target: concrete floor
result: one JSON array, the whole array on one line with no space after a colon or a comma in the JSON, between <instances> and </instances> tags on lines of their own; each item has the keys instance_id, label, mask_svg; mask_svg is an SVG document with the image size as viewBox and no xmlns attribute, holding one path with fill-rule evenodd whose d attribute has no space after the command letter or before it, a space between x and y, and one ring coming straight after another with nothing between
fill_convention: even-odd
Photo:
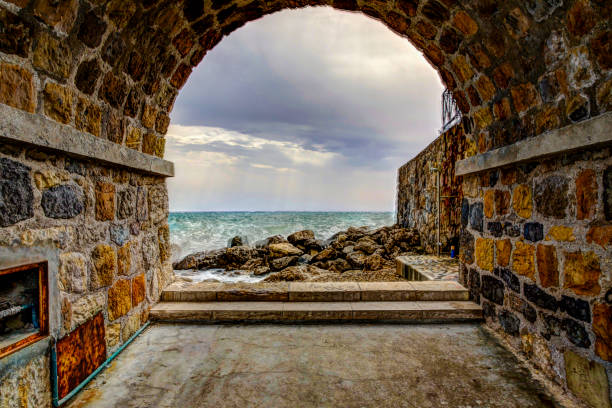
<instances>
[{"instance_id":1,"label":"concrete floor","mask_svg":"<svg viewBox=\"0 0 612 408\"><path fill-rule=\"evenodd\" d=\"M71 408L84 407L158 408L293 407L540 407L562 406L539 385L508 351L477 324L421 325L212 325L208 326L161 324L150 327L125 350L116 360L67 406Z\"/></svg>"}]
</instances>

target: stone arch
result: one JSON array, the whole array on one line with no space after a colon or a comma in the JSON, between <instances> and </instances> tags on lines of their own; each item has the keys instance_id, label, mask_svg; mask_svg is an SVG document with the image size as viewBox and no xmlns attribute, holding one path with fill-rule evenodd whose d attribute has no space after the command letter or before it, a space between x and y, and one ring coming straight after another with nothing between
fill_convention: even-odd
<instances>
[{"instance_id":1,"label":"stone arch","mask_svg":"<svg viewBox=\"0 0 612 408\"><path fill-rule=\"evenodd\" d=\"M63 0L57 5L49 0L11 0L12 6L2 11L4 37L0 44L0 51L7 54L4 75L21 81L20 98L2 95L3 102L27 111L41 113L57 121L149 154L163 156L165 134L174 100L194 68L223 37L250 21L283 9L322 5L363 13L382 22L416 46L438 72L466 117L465 126L472 134L468 155L491 150L537 134L597 115L610 109L610 5L606 1L541 2L498 2L482 0L467 5L451 0L359 1L355 0L237 1L202 0L125 2L120 0L82 2ZM21 67L10 67L9 62L17 62Z\"/></svg>"}]
</instances>

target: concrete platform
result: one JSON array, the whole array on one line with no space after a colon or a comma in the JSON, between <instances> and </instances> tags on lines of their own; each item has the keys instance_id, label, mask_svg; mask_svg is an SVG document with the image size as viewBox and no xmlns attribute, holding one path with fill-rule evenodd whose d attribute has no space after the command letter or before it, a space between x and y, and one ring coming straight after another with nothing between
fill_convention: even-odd
<instances>
[{"instance_id":1,"label":"concrete platform","mask_svg":"<svg viewBox=\"0 0 612 408\"><path fill-rule=\"evenodd\" d=\"M397 274L403 277L409 281L458 281L459 271L459 263L457 257L451 258L447 256L421 255L410 255L406 256L400 256L396 258L396 266Z\"/></svg>"},{"instance_id":2,"label":"concrete platform","mask_svg":"<svg viewBox=\"0 0 612 408\"><path fill-rule=\"evenodd\" d=\"M513 356L477 324L431 325L252 325L246 326L224 325L153 325L138 338L103 372L66 406L70 408L130 408L153 407L159 408L302 407L407 407L418 408L461 407L520 408L566 406L564 401L548 393Z\"/></svg>"},{"instance_id":3,"label":"concrete platform","mask_svg":"<svg viewBox=\"0 0 612 408\"><path fill-rule=\"evenodd\" d=\"M205 282L201 283L177 282L171 285L162 292L162 301L186 302L237 301L322 302L388 301L418 301L422 300L443 301L467 301L469 296L467 289L456 282L448 281L423 281L421 282L293 282L234 284Z\"/></svg>"},{"instance_id":4,"label":"concrete platform","mask_svg":"<svg viewBox=\"0 0 612 408\"><path fill-rule=\"evenodd\" d=\"M150 318L155 321L212 322L252 321L257 322L265 321L282 322L327 321L360 321L364 320L417 322L426 321L470 321L482 319L482 308L473 302L465 301L433 301L419 302L415 301L401 302L388 301L384 302L375 302L360 301L356 302L162 302L154 306L150 312Z\"/></svg>"}]
</instances>

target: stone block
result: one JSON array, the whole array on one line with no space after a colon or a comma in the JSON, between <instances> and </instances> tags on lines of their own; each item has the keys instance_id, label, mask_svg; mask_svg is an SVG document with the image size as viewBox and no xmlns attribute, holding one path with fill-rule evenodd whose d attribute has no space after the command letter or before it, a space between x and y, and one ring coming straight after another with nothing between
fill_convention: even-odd
<instances>
[{"instance_id":1,"label":"stone block","mask_svg":"<svg viewBox=\"0 0 612 408\"><path fill-rule=\"evenodd\" d=\"M149 218L153 224L156 224L167 218L168 212L168 198L166 186L165 184L156 184L148 187L148 198Z\"/></svg>"},{"instance_id":2,"label":"stone block","mask_svg":"<svg viewBox=\"0 0 612 408\"><path fill-rule=\"evenodd\" d=\"M595 351L598 356L607 361L612 361L612 305L601 303L595 303L593 307L593 322L592 329L596 336Z\"/></svg>"},{"instance_id":3,"label":"stone block","mask_svg":"<svg viewBox=\"0 0 612 408\"><path fill-rule=\"evenodd\" d=\"M78 35L78 39L82 41L86 45L91 48L95 48L99 46L108 24L102 19L96 15L95 11L91 10L84 15L83 20L79 28Z\"/></svg>"},{"instance_id":4,"label":"stone block","mask_svg":"<svg viewBox=\"0 0 612 408\"><path fill-rule=\"evenodd\" d=\"M132 279L132 302L133 306L137 305L144 301L146 296L146 286L145 275L141 274Z\"/></svg>"},{"instance_id":5,"label":"stone block","mask_svg":"<svg viewBox=\"0 0 612 408\"><path fill-rule=\"evenodd\" d=\"M519 278L515 275L507 268L498 268L499 275L505 283L509 289L515 292L520 293L521 289L520 282Z\"/></svg>"},{"instance_id":6,"label":"stone block","mask_svg":"<svg viewBox=\"0 0 612 408\"><path fill-rule=\"evenodd\" d=\"M512 268L514 272L520 275L525 276L535 282L535 269L534 254L535 250L533 245L526 244L518 240L515 244L515 248L512 254Z\"/></svg>"},{"instance_id":7,"label":"stone block","mask_svg":"<svg viewBox=\"0 0 612 408\"><path fill-rule=\"evenodd\" d=\"M569 180L565 176L554 175L546 178L537 183L536 184L534 195L534 199L537 211L545 216L560 219L565 218L566 214L566 210L569 204L568 194L569 184Z\"/></svg>"},{"instance_id":8,"label":"stone block","mask_svg":"<svg viewBox=\"0 0 612 408\"><path fill-rule=\"evenodd\" d=\"M604 367L600 364L594 361L590 361L576 353L570 350L564 352L565 369L568 388L576 395L589 403L592 407L603 408L611 408L609 385L609 380Z\"/></svg>"},{"instance_id":9,"label":"stone block","mask_svg":"<svg viewBox=\"0 0 612 408\"><path fill-rule=\"evenodd\" d=\"M474 238L472 234L465 230L462 230L460 236L460 251L459 256L461 261L467 265L471 265L474 261Z\"/></svg>"},{"instance_id":10,"label":"stone block","mask_svg":"<svg viewBox=\"0 0 612 408\"><path fill-rule=\"evenodd\" d=\"M132 303L131 284L130 280L119 280L108 290L108 320L112 322L128 313L132 307Z\"/></svg>"},{"instance_id":11,"label":"stone block","mask_svg":"<svg viewBox=\"0 0 612 408\"><path fill-rule=\"evenodd\" d=\"M99 91L99 96L113 107L117 108L121 107L126 98L127 94L127 86L125 82L122 78L117 77L110 72L108 72L105 76L103 80L102 85Z\"/></svg>"},{"instance_id":12,"label":"stone block","mask_svg":"<svg viewBox=\"0 0 612 408\"><path fill-rule=\"evenodd\" d=\"M488 222L487 225L487 229L492 236L495 237L501 237L503 234L503 227L501 223L502 222Z\"/></svg>"},{"instance_id":13,"label":"stone block","mask_svg":"<svg viewBox=\"0 0 612 408\"><path fill-rule=\"evenodd\" d=\"M610 49L612 41L612 35L609 30L607 30L597 35L591 40L590 44L590 48L596 59L601 68L608 70L612 68L612 54Z\"/></svg>"},{"instance_id":14,"label":"stone block","mask_svg":"<svg viewBox=\"0 0 612 408\"><path fill-rule=\"evenodd\" d=\"M141 130L137 128L131 127L128 132L127 135L125 145L130 148L136 150L140 150L141 148L142 138L142 134Z\"/></svg>"},{"instance_id":15,"label":"stone block","mask_svg":"<svg viewBox=\"0 0 612 408\"><path fill-rule=\"evenodd\" d=\"M72 303L72 327L77 327L88 321L103 309L106 303L106 299L104 291L93 293L81 297Z\"/></svg>"},{"instance_id":16,"label":"stone block","mask_svg":"<svg viewBox=\"0 0 612 408\"><path fill-rule=\"evenodd\" d=\"M95 214L96 220L103 221L114 220L115 214L115 187L112 183L102 182L96 182L95 195L96 199L95 204Z\"/></svg>"},{"instance_id":17,"label":"stone block","mask_svg":"<svg viewBox=\"0 0 612 408\"><path fill-rule=\"evenodd\" d=\"M525 283L523 287L523 291L526 299L538 306L547 310L556 311L558 308L558 302L556 298L540 288L537 284L531 284Z\"/></svg>"},{"instance_id":18,"label":"stone block","mask_svg":"<svg viewBox=\"0 0 612 408\"><path fill-rule=\"evenodd\" d=\"M75 125L78 130L90 133L96 136L100 136L101 132L101 127L102 113L100 107L84 98L78 98L76 111L75 114Z\"/></svg>"},{"instance_id":19,"label":"stone block","mask_svg":"<svg viewBox=\"0 0 612 408\"><path fill-rule=\"evenodd\" d=\"M142 115L141 118L141 122L143 126L149 129L153 129L154 128L157 115L157 112L154 107L148 104L146 104L143 109Z\"/></svg>"},{"instance_id":20,"label":"stone block","mask_svg":"<svg viewBox=\"0 0 612 408\"><path fill-rule=\"evenodd\" d=\"M98 244L91 253L92 266L93 266L92 270L91 283L92 289L97 289L103 287L110 286L114 279L117 268L117 255L111 246L103 244Z\"/></svg>"},{"instance_id":21,"label":"stone block","mask_svg":"<svg viewBox=\"0 0 612 408\"><path fill-rule=\"evenodd\" d=\"M170 239L170 233L168 225L163 225L158 229L158 233L159 249L160 259L162 263L170 259L171 252Z\"/></svg>"},{"instance_id":22,"label":"stone block","mask_svg":"<svg viewBox=\"0 0 612 408\"><path fill-rule=\"evenodd\" d=\"M606 220L612 220L612 166L608 166L604 171L603 178L603 190L604 198L603 196L604 208L604 213Z\"/></svg>"},{"instance_id":23,"label":"stone block","mask_svg":"<svg viewBox=\"0 0 612 408\"><path fill-rule=\"evenodd\" d=\"M115 347L119 345L120 342L121 326L120 322L115 324L108 324L105 329L106 342L108 350L112 350Z\"/></svg>"},{"instance_id":24,"label":"stone block","mask_svg":"<svg viewBox=\"0 0 612 408\"><path fill-rule=\"evenodd\" d=\"M506 215L508 213L510 206L510 193L507 191L495 190L495 195L494 199L495 203L495 211L498 216Z\"/></svg>"},{"instance_id":25,"label":"stone block","mask_svg":"<svg viewBox=\"0 0 612 408\"><path fill-rule=\"evenodd\" d=\"M512 243L508 238L503 240L498 240L495 242L496 248L496 260L498 266L507 267L509 263L512 250Z\"/></svg>"},{"instance_id":26,"label":"stone block","mask_svg":"<svg viewBox=\"0 0 612 408\"><path fill-rule=\"evenodd\" d=\"M479 202L477 203L473 203L470 207L470 227L475 230L481 232L483 231L483 225L484 221L483 212L483 203Z\"/></svg>"},{"instance_id":27,"label":"stone block","mask_svg":"<svg viewBox=\"0 0 612 408\"><path fill-rule=\"evenodd\" d=\"M467 13L463 11L458 11L454 16L452 22L453 26L455 27L465 35L467 36L471 36L477 33L478 29L478 25Z\"/></svg>"},{"instance_id":28,"label":"stone block","mask_svg":"<svg viewBox=\"0 0 612 408\"><path fill-rule=\"evenodd\" d=\"M142 152L147 154L152 155L156 152L155 151L157 141L157 137L154 133L148 132L150 133L145 133L142 140Z\"/></svg>"},{"instance_id":29,"label":"stone block","mask_svg":"<svg viewBox=\"0 0 612 408\"><path fill-rule=\"evenodd\" d=\"M605 225L601 226L593 226L588 230L586 238L588 244L595 243L599 245L605 249L612 246L612 225Z\"/></svg>"},{"instance_id":30,"label":"stone block","mask_svg":"<svg viewBox=\"0 0 612 408\"><path fill-rule=\"evenodd\" d=\"M129 227L126 225L110 225L109 229L110 237L111 241L120 246L124 245L129 239L130 235Z\"/></svg>"},{"instance_id":31,"label":"stone block","mask_svg":"<svg viewBox=\"0 0 612 408\"><path fill-rule=\"evenodd\" d=\"M518 113L526 111L537 104L541 103L540 99L539 94L535 88L532 83L526 83L515 86L511 89L511 93L514 105Z\"/></svg>"},{"instance_id":32,"label":"stone block","mask_svg":"<svg viewBox=\"0 0 612 408\"><path fill-rule=\"evenodd\" d=\"M576 209L577 207L576 218L579 220L591 219L595 214L598 198L598 187L595 172L591 169L586 169L581 172L576 179L576 197L577 201Z\"/></svg>"},{"instance_id":33,"label":"stone block","mask_svg":"<svg viewBox=\"0 0 612 408\"><path fill-rule=\"evenodd\" d=\"M7 54L13 54L25 58L27 57L33 37L31 28L27 22L21 17L4 8L0 12L0 21L2 21L3 30L0 36L0 51ZM18 1L25 1L23 0L15 0Z\"/></svg>"},{"instance_id":34,"label":"stone block","mask_svg":"<svg viewBox=\"0 0 612 408\"><path fill-rule=\"evenodd\" d=\"M60 254L59 276L58 283L60 290L65 292L82 293L87 290L87 260L83 254L75 252L69 252Z\"/></svg>"},{"instance_id":35,"label":"stone block","mask_svg":"<svg viewBox=\"0 0 612 408\"><path fill-rule=\"evenodd\" d=\"M601 290L599 283L601 272L599 260L597 256L594 252L588 252L584 253L579 251L577 252L565 252L564 275L564 288L570 289L579 295L598 295Z\"/></svg>"},{"instance_id":36,"label":"stone block","mask_svg":"<svg viewBox=\"0 0 612 408\"><path fill-rule=\"evenodd\" d=\"M494 259L494 241L491 239L477 238L475 246L475 256L477 265L482 269L489 271L493 271Z\"/></svg>"},{"instance_id":37,"label":"stone block","mask_svg":"<svg viewBox=\"0 0 612 408\"><path fill-rule=\"evenodd\" d=\"M73 218L83 212L85 204L85 197L82 189L78 186L69 184L55 186L45 190L42 195L41 205L46 217L58 219L68 219Z\"/></svg>"},{"instance_id":38,"label":"stone block","mask_svg":"<svg viewBox=\"0 0 612 408\"><path fill-rule=\"evenodd\" d=\"M134 313L123 321L121 333L122 333L122 338L124 342L128 340L140 327L141 323L140 319L141 319L140 313Z\"/></svg>"},{"instance_id":39,"label":"stone block","mask_svg":"<svg viewBox=\"0 0 612 408\"><path fill-rule=\"evenodd\" d=\"M79 7L78 6L78 0L35 0L33 4L33 9L34 15L50 26L64 33L68 33L72 27L76 18Z\"/></svg>"},{"instance_id":40,"label":"stone block","mask_svg":"<svg viewBox=\"0 0 612 408\"><path fill-rule=\"evenodd\" d=\"M34 50L32 63L36 68L47 72L60 79L66 78L69 76L72 60L72 52L70 47L66 42L56 38L46 31L40 31L36 43Z\"/></svg>"},{"instance_id":41,"label":"stone block","mask_svg":"<svg viewBox=\"0 0 612 408\"><path fill-rule=\"evenodd\" d=\"M575 238L573 229L571 227L561 226L552 226L549 230L546 236L546 240L553 240L563 242L574 242L576 238Z\"/></svg>"},{"instance_id":42,"label":"stone block","mask_svg":"<svg viewBox=\"0 0 612 408\"><path fill-rule=\"evenodd\" d=\"M485 192L484 199L484 214L487 218L491 218L494 216L495 212L495 191L493 190L488 190Z\"/></svg>"},{"instance_id":43,"label":"stone block","mask_svg":"<svg viewBox=\"0 0 612 408\"><path fill-rule=\"evenodd\" d=\"M117 219L126 219L130 217L134 214L135 210L136 202L136 189L129 187L124 190L117 193Z\"/></svg>"},{"instance_id":44,"label":"stone block","mask_svg":"<svg viewBox=\"0 0 612 408\"><path fill-rule=\"evenodd\" d=\"M1 205L0 218L0 227L6 227L30 218L34 215L33 207L34 197L30 179L30 168L18 162L5 158L0 158L0 201Z\"/></svg>"},{"instance_id":45,"label":"stone block","mask_svg":"<svg viewBox=\"0 0 612 408\"><path fill-rule=\"evenodd\" d=\"M482 296L491 301L499 305L503 305L504 301L504 291L505 287L502 281L492 276L488 275L483 275L481 278L481 292Z\"/></svg>"},{"instance_id":46,"label":"stone block","mask_svg":"<svg viewBox=\"0 0 612 408\"><path fill-rule=\"evenodd\" d=\"M74 103L73 101L74 97L73 93L71 89L51 82L49 82L45 85L44 94L44 110L46 115L60 123L67 124L71 122Z\"/></svg>"},{"instance_id":47,"label":"stone block","mask_svg":"<svg viewBox=\"0 0 612 408\"><path fill-rule=\"evenodd\" d=\"M540 241L544 238L543 235L543 225L540 223L534 222L524 223L523 235L525 239L532 242L536 242Z\"/></svg>"},{"instance_id":48,"label":"stone block","mask_svg":"<svg viewBox=\"0 0 612 408\"><path fill-rule=\"evenodd\" d=\"M559 276L557 254L554 246L546 245L538 245L536 252L538 273L541 285L544 287L559 287Z\"/></svg>"},{"instance_id":49,"label":"stone block","mask_svg":"<svg viewBox=\"0 0 612 408\"><path fill-rule=\"evenodd\" d=\"M580 323L574 320L575 319L566 318L562 320L562 327L569 341L576 346L582 348L589 348L591 345L591 341L587 332L584 326Z\"/></svg>"},{"instance_id":50,"label":"stone block","mask_svg":"<svg viewBox=\"0 0 612 408\"><path fill-rule=\"evenodd\" d=\"M131 271L132 257L132 243L128 242L117 250L118 274L126 276L130 275Z\"/></svg>"},{"instance_id":51,"label":"stone block","mask_svg":"<svg viewBox=\"0 0 612 408\"><path fill-rule=\"evenodd\" d=\"M102 72L99 62L95 59L83 61L78 67L75 79L75 84L80 91L88 95L92 95L95 91L98 80Z\"/></svg>"},{"instance_id":52,"label":"stone block","mask_svg":"<svg viewBox=\"0 0 612 408\"><path fill-rule=\"evenodd\" d=\"M560 310L577 319L589 323L591 322L591 318L590 307L589 302L579 299L563 295L559 303Z\"/></svg>"},{"instance_id":53,"label":"stone block","mask_svg":"<svg viewBox=\"0 0 612 408\"><path fill-rule=\"evenodd\" d=\"M0 63L0 103L2 103L18 109L33 113L36 108L36 95L33 77L31 72L16 65Z\"/></svg>"},{"instance_id":54,"label":"stone block","mask_svg":"<svg viewBox=\"0 0 612 408\"><path fill-rule=\"evenodd\" d=\"M136 192L136 219L139 221L144 221L148 220L149 211L149 207L147 201L147 188L144 186L138 186Z\"/></svg>"},{"instance_id":55,"label":"stone block","mask_svg":"<svg viewBox=\"0 0 612 408\"><path fill-rule=\"evenodd\" d=\"M514 315L510 312L502 309L499 313L498 319L503 330L508 334L516 337L519 333L520 324L520 320Z\"/></svg>"},{"instance_id":56,"label":"stone block","mask_svg":"<svg viewBox=\"0 0 612 408\"><path fill-rule=\"evenodd\" d=\"M512 198L512 206L516 214L523 218L529 219L531 217L533 205L532 204L532 195L530 187L524 184L521 184L514 188Z\"/></svg>"}]
</instances>

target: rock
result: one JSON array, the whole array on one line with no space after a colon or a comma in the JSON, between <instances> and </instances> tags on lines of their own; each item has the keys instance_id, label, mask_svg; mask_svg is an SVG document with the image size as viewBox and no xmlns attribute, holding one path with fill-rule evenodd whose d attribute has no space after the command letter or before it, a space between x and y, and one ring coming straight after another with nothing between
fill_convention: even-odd
<instances>
[{"instance_id":1,"label":"rock","mask_svg":"<svg viewBox=\"0 0 612 408\"><path fill-rule=\"evenodd\" d=\"M272 244L268 245L268 249L269 255L273 258L277 258L291 256L299 256L303 254L303 251L297 248L290 243L286 242L287 243L282 243Z\"/></svg>"},{"instance_id":2,"label":"rock","mask_svg":"<svg viewBox=\"0 0 612 408\"><path fill-rule=\"evenodd\" d=\"M108 317L109 321L113 321L122 316L126 315L131 310L132 306L131 285L130 280L119 280L108 290Z\"/></svg>"},{"instance_id":3,"label":"rock","mask_svg":"<svg viewBox=\"0 0 612 408\"><path fill-rule=\"evenodd\" d=\"M573 298L565 295L564 294L559 302L560 310L577 319L589 323L591 322L590 306L588 302L581 299Z\"/></svg>"},{"instance_id":4,"label":"rock","mask_svg":"<svg viewBox=\"0 0 612 408\"><path fill-rule=\"evenodd\" d=\"M246 236L235 236L228 241L228 248L230 248L240 246L248 246L249 244L248 240Z\"/></svg>"},{"instance_id":5,"label":"rock","mask_svg":"<svg viewBox=\"0 0 612 408\"><path fill-rule=\"evenodd\" d=\"M117 267L117 255L111 246L103 244L98 244L91 253L91 258L93 267L92 270L91 283L92 289L99 289L99 288L112 285Z\"/></svg>"},{"instance_id":6,"label":"rock","mask_svg":"<svg viewBox=\"0 0 612 408\"><path fill-rule=\"evenodd\" d=\"M250 247L242 245L244 246L238 246L227 248L225 256L228 266L238 266L242 265L251 259L257 252Z\"/></svg>"},{"instance_id":7,"label":"rock","mask_svg":"<svg viewBox=\"0 0 612 408\"><path fill-rule=\"evenodd\" d=\"M103 221L114 220L115 214L115 187L112 183L97 182L95 190L95 212L96 220Z\"/></svg>"},{"instance_id":8,"label":"rock","mask_svg":"<svg viewBox=\"0 0 612 408\"><path fill-rule=\"evenodd\" d=\"M557 255L555 247L551 245L538 245L536 250L537 266L540 282L543 287L559 287L559 276Z\"/></svg>"},{"instance_id":9,"label":"rock","mask_svg":"<svg viewBox=\"0 0 612 408\"><path fill-rule=\"evenodd\" d=\"M310 263L313 257L313 255L305 254L298 258L298 264L306 264Z\"/></svg>"},{"instance_id":10,"label":"rock","mask_svg":"<svg viewBox=\"0 0 612 408\"><path fill-rule=\"evenodd\" d=\"M140 274L132 279L132 306L136 306L145 300L146 294L146 283L144 274Z\"/></svg>"},{"instance_id":11,"label":"rock","mask_svg":"<svg viewBox=\"0 0 612 408\"><path fill-rule=\"evenodd\" d=\"M601 364L595 361L591 361L568 349L563 355L565 363L565 369L568 387L573 393L589 403L593 407L610 407L610 399L609 390L610 392L609 379L605 367Z\"/></svg>"},{"instance_id":12,"label":"rock","mask_svg":"<svg viewBox=\"0 0 612 408\"><path fill-rule=\"evenodd\" d=\"M503 282L499 280L492 276L487 275L483 275L482 278L481 292L482 296L497 304L503 305L504 301L504 286Z\"/></svg>"},{"instance_id":13,"label":"rock","mask_svg":"<svg viewBox=\"0 0 612 408\"><path fill-rule=\"evenodd\" d=\"M311 263L318 262L326 261L337 258L337 252L334 248L330 247L328 247L313 257Z\"/></svg>"},{"instance_id":14,"label":"rock","mask_svg":"<svg viewBox=\"0 0 612 408\"><path fill-rule=\"evenodd\" d=\"M339 259L333 260L328 262L327 269L333 272L341 273L350 269L351 269L351 265L345 260L341 258L337 258Z\"/></svg>"},{"instance_id":15,"label":"rock","mask_svg":"<svg viewBox=\"0 0 612 408\"><path fill-rule=\"evenodd\" d=\"M596 254L592 252L583 253L579 251L577 252L565 252L564 275L564 288L569 288L579 295L598 295L601 290L599 283L599 279L601 274L601 270L599 260Z\"/></svg>"},{"instance_id":16,"label":"rock","mask_svg":"<svg viewBox=\"0 0 612 408\"><path fill-rule=\"evenodd\" d=\"M148 192L149 216L152 223L156 224L167 218L168 210L168 199L167 190L165 184L158 184L149 187Z\"/></svg>"},{"instance_id":17,"label":"rock","mask_svg":"<svg viewBox=\"0 0 612 408\"><path fill-rule=\"evenodd\" d=\"M484 214L483 213L483 203L473 203L470 208L470 227L475 230L481 232L483 231Z\"/></svg>"},{"instance_id":18,"label":"rock","mask_svg":"<svg viewBox=\"0 0 612 408\"><path fill-rule=\"evenodd\" d=\"M298 256L284 256L286 257L282 257L271 260L269 263L271 269L277 271L281 270L293 265L297 264Z\"/></svg>"},{"instance_id":19,"label":"rock","mask_svg":"<svg viewBox=\"0 0 612 408\"><path fill-rule=\"evenodd\" d=\"M219 250L205 251L188 255L178 262L172 265L175 270L195 269L205 270L207 269L222 268L227 265L226 254L226 249L217 249Z\"/></svg>"},{"instance_id":20,"label":"rock","mask_svg":"<svg viewBox=\"0 0 612 408\"><path fill-rule=\"evenodd\" d=\"M252 270L252 274L256 276L258 276L266 274L270 272L270 268L266 266L260 266L253 269Z\"/></svg>"},{"instance_id":21,"label":"rock","mask_svg":"<svg viewBox=\"0 0 612 408\"><path fill-rule=\"evenodd\" d=\"M560 219L564 218L566 214L566 209L569 203L568 197L569 181L566 177L555 175L546 178L536 184L534 192L534 199L537 211L545 216Z\"/></svg>"},{"instance_id":22,"label":"rock","mask_svg":"<svg viewBox=\"0 0 612 408\"><path fill-rule=\"evenodd\" d=\"M385 260L381 255L377 254L374 254L367 257L364 262L364 266L366 270L369 270L373 271L383 269L385 266Z\"/></svg>"},{"instance_id":23,"label":"rock","mask_svg":"<svg viewBox=\"0 0 612 408\"><path fill-rule=\"evenodd\" d=\"M511 313L503 309L498 316L500 324L505 332L511 335L515 336L519 334L520 320L515 316Z\"/></svg>"},{"instance_id":24,"label":"rock","mask_svg":"<svg viewBox=\"0 0 612 408\"><path fill-rule=\"evenodd\" d=\"M323 250L325 247L325 243L323 240L313 239L306 239L302 244L305 249L306 250L312 255L314 255L319 252Z\"/></svg>"},{"instance_id":25,"label":"rock","mask_svg":"<svg viewBox=\"0 0 612 408\"><path fill-rule=\"evenodd\" d=\"M375 252L380 246L370 238L369 237L365 237L361 239L360 239L354 247L355 252L356 251L361 251L369 255Z\"/></svg>"},{"instance_id":26,"label":"rock","mask_svg":"<svg viewBox=\"0 0 612 408\"><path fill-rule=\"evenodd\" d=\"M110 236L111 240L119 246L123 246L129 239L130 235L129 228L124 225L111 225L109 228Z\"/></svg>"},{"instance_id":27,"label":"rock","mask_svg":"<svg viewBox=\"0 0 612 408\"><path fill-rule=\"evenodd\" d=\"M607 361L612 361L612 305L600 303L595 303L593 307L593 331L596 336L595 350L597 355Z\"/></svg>"},{"instance_id":28,"label":"rock","mask_svg":"<svg viewBox=\"0 0 612 408\"><path fill-rule=\"evenodd\" d=\"M543 225L540 223L534 222L524 223L524 229L523 234L525 239L532 242L536 242L540 241L544 238L543 233Z\"/></svg>"},{"instance_id":29,"label":"rock","mask_svg":"<svg viewBox=\"0 0 612 408\"><path fill-rule=\"evenodd\" d=\"M513 271L518 274L527 277L535 282L535 263L534 258L535 249L533 245L526 244L518 240L515 244L515 249L512 254L512 259Z\"/></svg>"},{"instance_id":30,"label":"rock","mask_svg":"<svg viewBox=\"0 0 612 408\"><path fill-rule=\"evenodd\" d=\"M509 289L515 292L520 293L520 281L518 277L512 273L509 269L503 268L498 268L496 275L498 273Z\"/></svg>"},{"instance_id":31,"label":"rock","mask_svg":"<svg viewBox=\"0 0 612 408\"><path fill-rule=\"evenodd\" d=\"M289 267L279 272L274 273L265 278L263 282L291 281L303 281L307 280L308 276L306 273L308 267L304 266L292 266L294 267Z\"/></svg>"},{"instance_id":32,"label":"rock","mask_svg":"<svg viewBox=\"0 0 612 408\"><path fill-rule=\"evenodd\" d=\"M19 163L5 158L0 158L0 227L6 227L29 218L33 217L33 191L30 180L30 168Z\"/></svg>"},{"instance_id":33,"label":"rock","mask_svg":"<svg viewBox=\"0 0 612 408\"><path fill-rule=\"evenodd\" d=\"M254 257L250 259L240 267L240 269L247 270L253 270L264 265L264 260L258 257Z\"/></svg>"},{"instance_id":34,"label":"rock","mask_svg":"<svg viewBox=\"0 0 612 408\"><path fill-rule=\"evenodd\" d=\"M512 202L512 206L514 210L520 217L530 219L532 212L532 198L531 189L525 184L516 186L513 192Z\"/></svg>"},{"instance_id":35,"label":"rock","mask_svg":"<svg viewBox=\"0 0 612 408\"><path fill-rule=\"evenodd\" d=\"M494 259L494 241L491 239L478 238L476 241L475 250L476 263L481 269L489 271L493 271Z\"/></svg>"},{"instance_id":36,"label":"rock","mask_svg":"<svg viewBox=\"0 0 612 408\"><path fill-rule=\"evenodd\" d=\"M120 191L117 195L117 219L125 219L130 217L134 214L134 210L136 206L136 190L133 188L127 188L126 190Z\"/></svg>"},{"instance_id":37,"label":"rock","mask_svg":"<svg viewBox=\"0 0 612 408\"><path fill-rule=\"evenodd\" d=\"M81 293L85 292L87 288L87 260L83 254L75 252L69 252L60 254L59 278L58 283L61 290L66 292Z\"/></svg>"},{"instance_id":38,"label":"rock","mask_svg":"<svg viewBox=\"0 0 612 408\"><path fill-rule=\"evenodd\" d=\"M255 242L254 246L257 248L266 248L270 245L273 244L286 243L288 242L285 238L280 235L275 235L259 241Z\"/></svg>"},{"instance_id":39,"label":"rock","mask_svg":"<svg viewBox=\"0 0 612 408\"><path fill-rule=\"evenodd\" d=\"M583 325L579 323L572 319L567 318L562 320L562 325L563 329L566 334L567 338L575 345L582 348L589 348L591 344L591 341L588 334Z\"/></svg>"},{"instance_id":40,"label":"rock","mask_svg":"<svg viewBox=\"0 0 612 408\"><path fill-rule=\"evenodd\" d=\"M314 232L310 230L302 230L304 231L299 231L292 234L287 237L287 239L291 244L295 245L304 244L305 241L310 240L314 240L315 238Z\"/></svg>"},{"instance_id":41,"label":"rock","mask_svg":"<svg viewBox=\"0 0 612 408\"><path fill-rule=\"evenodd\" d=\"M540 289L538 285L525 283L524 286L524 294L527 300L542 308L554 311L558 310L558 302L556 298L545 291Z\"/></svg>"},{"instance_id":42,"label":"rock","mask_svg":"<svg viewBox=\"0 0 612 408\"><path fill-rule=\"evenodd\" d=\"M351 253L346 256L347 261L353 266L357 268L361 268L363 267L365 262L366 256L363 252L359 251L356 251Z\"/></svg>"},{"instance_id":43,"label":"rock","mask_svg":"<svg viewBox=\"0 0 612 408\"><path fill-rule=\"evenodd\" d=\"M61 219L67 219L72 218L80 214L84 209L84 202L85 198L82 190L79 186L66 184L68 185L58 185L50 188L44 191L42 196L41 205L46 216L50 218Z\"/></svg>"}]
</instances>

